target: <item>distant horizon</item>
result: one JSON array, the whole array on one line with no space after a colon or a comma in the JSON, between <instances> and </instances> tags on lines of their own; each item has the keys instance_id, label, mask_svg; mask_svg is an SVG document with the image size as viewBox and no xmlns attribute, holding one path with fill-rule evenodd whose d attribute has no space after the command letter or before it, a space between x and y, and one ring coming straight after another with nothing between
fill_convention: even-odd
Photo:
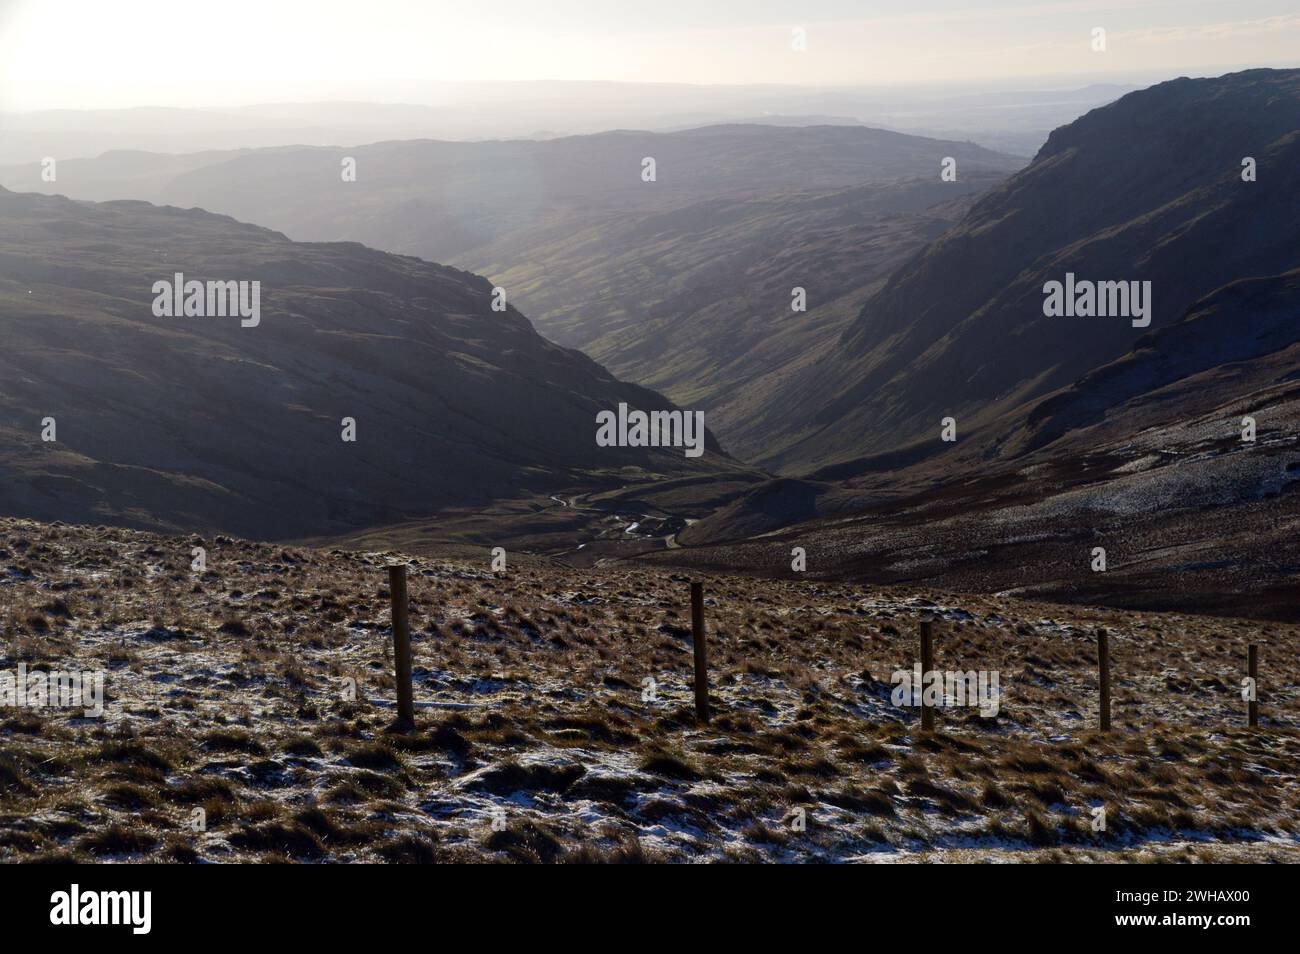
<instances>
[{"instance_id":1,"label":"distant horizon","mask_svg":"<svg viewBox=\"0 0 1300 954\"><path fill-rule=\"evenodd\" d=\"M1101 78L1063 74L993 78L969 84L959 91L940 81L890 84L772 83L706 83L565 79L547 78L523 80L439 80L426 82L430 86L467 86L490 87L533 86L620 86L709 91L768 91L874 93L903 92L940 94L944 89L953 99L965 95L1024 92L1028 93L1071 92L1093 88L1147 87L1182 78L1208 78L1259 69L1282 70L1300 69L1300 58L1292 63L1271 63L1188 69L1178 73L1152 72L1146 75L1138 72ZM197 105L177 105L159 101L142 102L129 105L84 107L66 106L0 110L1 114L14 115L66 112L121 112L137 110L162 110L212 112L282 106L319 106L323 105L437 108L445 104L419 101L415 98L351 97L327 98L279 98L232 101ZM778 115L802 115L797 112Z\"/></svg>"},{"instance_id":2,"label":"distant horizon","mask_svg":"<svg viewBox=\"0 0 1300 954\"><path fill-rule=\"evenodd\" d=\"M666 0L651 10L615 8L585 0L555 0L543 12L523 0L498 0L472 8L458 2L405 3L400 0L371 0L363 15L343 0L272 3L230 0L216 16L206 5L175 7L159 0L126 0L111 6L80 0L55 5L12 0L0 8L0 112L124 109L145 106L215 110L253 104L343 102L430 105L423 93L465 83L487 88L519 84L609 84L706 89L878 90L998 88L1144 83L1184 75L1215 75L1247 68L1300 66L1300 16L1286 0L1073 0L1059 3L1016 3L973 9L954 0L878 0L867 14L852 0L813 0L793 6L770 0L717 0L708 7Z\"/></svg>"}]
</instances>

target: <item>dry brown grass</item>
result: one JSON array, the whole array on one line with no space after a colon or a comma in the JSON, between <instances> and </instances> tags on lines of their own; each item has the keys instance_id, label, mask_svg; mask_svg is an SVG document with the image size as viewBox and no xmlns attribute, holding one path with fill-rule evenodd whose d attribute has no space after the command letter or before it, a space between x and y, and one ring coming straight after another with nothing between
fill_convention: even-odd
<instances>
[{"instance_id":1,"label":"dry brown grass","mask_svg":"<svg viewBox=\"0 0 1300 954\"><path fill-rule=\"evenodd\" d=\"M410 582L417 731L394 734L385 562L391 554L318 551L218 538L207 541L209 571L190 575L191 541L118 530L0 521L1 670L19 665L105 670L108 707L102 720L59 709L0 709L0 859L510 861L1053 859L1255 859L1300 857L1300 637L1294 627L1188 616L1067 608L1002 599L724 576L706 578L714 720L703 728L693 718L686 579L668 572L624 565L584 571L536 561L495 577L488 562L412 560ZM938 668L999 670L1003 708L996 719L944 708L933 736L919 734L915 713L890 704L890 674L916 658L915 621L935 610ZM1115 732L1096 733L1095 628L1111 631ZM1247 731L1238 686L1249 641L1261 644L1264 728ZM1091 831L1093 807L1106 807L1106 832ZM195 809L203 810L207 830L194 831Z\"/></svg>"}]
</instances>

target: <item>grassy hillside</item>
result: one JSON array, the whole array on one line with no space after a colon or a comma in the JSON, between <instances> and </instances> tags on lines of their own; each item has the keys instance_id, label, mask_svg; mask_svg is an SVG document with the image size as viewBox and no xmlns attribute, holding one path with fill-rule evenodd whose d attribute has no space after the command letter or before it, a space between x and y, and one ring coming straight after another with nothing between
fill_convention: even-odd
<instances>
[{"instance_id":1,"label":"grassy hillside","mask_svg":"<svg viewBox=\"0 0 1300 954\"><path fill-rule=\"evenodd\" d=\"M1211 79L1176 80L1125 96L1055 131L1032 164L980 198L962 222L893 274L829 353L787 384L784 418L771 436L778 450L763 463L801 473L929 440L933 453L943 452L936 438L942 417L955 416L967 436L984 428L1004 427L1034 401L1131 352L1147 331L1156 332L1180 322L1192 304L1235 280L1276 275L1300 266L1300 189L1290 172L1300 155L1300 71L1296 70L1254 70ZM1044 314L1044 283L1064 280L1068 271L1087 281L1150 282L1153 307L1149 328L1136 328L1126 317L1049 317ZM1242 181L1244 156L1257 161L1257 181Z\"/></svg>"},{"instance_id":2,"label":"grassy hillside","mask_svg":"<svg viewBox=\"0 0 1300 954\"><path fill-rule=\"evenodd\" d=\"M493 311L490 282L466 272L348 244L307 244L217 215L127 202L96 204L0 191L0 307L4 312L5 346L0 353L0 482L8 514L168 528L224 530L265 538L336 534L530 494L621 486L629 481L743 471L711 440L703 457L688 458L682 448L598 447L595 414L623 403L646 410L671 406L658 394L620 382L588 357L542 339L518 310ZM260 321L249 328L237 317L157 317L153 284L180 272L189 280L259 281L262 289ZM355 422L355 441L344 441L345 418ZM55 441L43 440L52 417Z\"/></svg>"},{"instance_id":3,"label":"grassy hillside","mask_svg":"<svg viewBox=\"0 0 1300 954\"><path fill-rule=\"evenodd\" d=\"M745 460L772 455L771 436L784 412L783 395L790 379L828 353L869 296L881 286L890 273L965 214L974 196L1000 181L1001 175L972 173L951 184L934 177L832 190L806 190L708 199L677 209L577 227L563 236L511 235L476 256L482 270L515 293L515 298L550 338L584 351L622 377L662 392L681 405L703 408L729 451ZM806 311L793 310L793 289L804 288Z\"/></svg>"},{"instance_id":4,"label":"grassy hillside","mask_svg":"<svg viewBox=\"0 0 1300 954\"><path fill-rule=\"evenodd\" d=\"M470 560L410 560L416 731L388 732L393 715L386 561L402 555L321 550L0 520L7 666L105 669L105 716L88 720L75 710L28 709L6 712L0 770L0 857L9 860L341 861L936 860L1297 860L1300 697L1296 628L1190 616L1051 607L1011 598L724 576L705 577L713 721L700 726L691 711L689 615L684 578L643 568L567 569L545 561L512 564L504 577L489 573L487 551ZM891 672L913 665L921 614L934 615L938 668L998 670L1002 700L995 718L964 708L940 708L935 734L920 733L915 711L891 702ZM1111 633L1114 732L1096 733L1095 636L1098 626ZM1238 687L1248 642L1260 644L1262 726L1247 731ZM190 573L190 546L209 547L208 571ZM1092 829L1096 807L1106 810L1105 832Z\"/></svg>"},{"instance_id":5,"label":"grassy hillside","mask_svg":"<svg viewBox=\"0 0 1300 954\"><path fill-rule=\"evenodd\" d=\"M137 198L224 213L310 241L346 240L467 268L500 284L547 338L585 351L621 378L664 392L680 403L706 410L724 445L745 459L768 455L774 418L782 416L787 379L826 354L867 298L891 272L960 217L966 200L1024 162L965 142L931 139L858 126L787 127L741 124L658 133L625 130L539 141L444 142L428 140L385 142L351 148L294 147L179 156L121 152L61 163L57 183L43 183L35 166L0 170L0 181L18 189L65 192L75 198ZM791 288L807 288L808 311L791 311ZM957 182L939 180L944 157L957 160ZM342 163L355 160L355 181L343 182ZM655 160L654 182L642 179L645 158Z\"/></svg>"}]
</instances>

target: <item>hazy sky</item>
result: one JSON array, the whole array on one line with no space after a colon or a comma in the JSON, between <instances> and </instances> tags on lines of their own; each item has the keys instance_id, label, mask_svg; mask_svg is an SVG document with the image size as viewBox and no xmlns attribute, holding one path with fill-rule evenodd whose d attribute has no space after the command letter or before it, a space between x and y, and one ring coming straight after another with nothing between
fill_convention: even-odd
<instances>
[{"instance_id":1,"label":"hazy sky","mask_svg":"<svg viewBox=\"0 0 1300 954\"><path fill-rule=\"evenodd\" d=\"M940 83L1065 74L1094 76L1099 81L1135 72L1202 73L1221 67L1300 64L1300 14L1295 0L1050 0L1042 2L934 0L438 0L0 0L0 109L158 105L192 106L325 98L410 99L411 81L568 79L737 84L770 83L857 85ZM1107 29L1107 52L1091 51L1092 28ZM792 30L806 29L807 51L792 50Z\"/></svg>"}]
</instances>

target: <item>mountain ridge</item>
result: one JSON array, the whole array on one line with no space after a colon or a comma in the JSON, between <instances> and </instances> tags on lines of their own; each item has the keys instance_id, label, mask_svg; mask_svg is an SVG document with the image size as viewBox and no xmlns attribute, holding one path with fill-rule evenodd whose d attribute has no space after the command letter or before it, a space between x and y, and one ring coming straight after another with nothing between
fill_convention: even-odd
<instances>
[{"instance_id":1,"label":"mountain ridge","mask_svg":"<svg viewBox=\"0 0 1300 954\"><path fill-rule=\"evenodd\" d=\"M793 383L790 430L811 432L761 462L806 474L827 465L886 451L937 434L940 418L952 415L967 434L1131 351L1140 334L1124 320L1044 318L1041 286L1072 271L1088 279L1151 280L1156 304L1155 329L1177 322L1191 303L1240 276L1281 273L1300 263L1300 192L1285 174L1297 155L1296 129L1300 129L1300 71L1253 71L1213 80L1188 80L1129 94L1054 133L1032 164L977 199L964 220L897 270L841 336L838 349ZM1213 101L1217 113L1199 118L1196 136L1207 139L1218 114L1230 115L1252 135L1186 155L1183 140L1154 132L1144 111L1149 98L1168 113L1166 124ZM1270 103L1262 118L1243 109L1233 97L1243 86ZM1242 155L1258 159L1259 181L1241 182ZM1115 148L1113 142L1133 138L1140 129L1146 133L1140 154ZM1171 184L1162 172L1176 154L1187 168ZM1090 129L1087 149L1074 140Z\"/></svg>"}]
</instances>

